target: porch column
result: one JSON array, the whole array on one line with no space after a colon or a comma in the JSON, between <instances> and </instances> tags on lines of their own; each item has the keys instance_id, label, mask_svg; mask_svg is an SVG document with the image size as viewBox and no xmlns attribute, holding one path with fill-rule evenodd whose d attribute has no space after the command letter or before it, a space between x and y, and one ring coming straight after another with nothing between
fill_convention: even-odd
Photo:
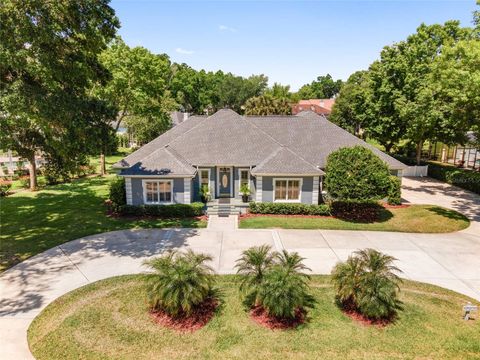
<instances>
[{"instance_id":1,"label":"porch column","mask_svg":"<svg viewBox=\"0 0 480 360\"><path fill-rule=\"evenodd\" d=\"M314 177L313 178L313 183L312 200L312 204L318 204L319 202L319 178L320 177L316 176Z\"/></svg>"},{"instance_id":2,"label":"porch column","mask_svg":"<svg viewBox=\"0 0 480 360\"><path fill-rule=\"evenodd\" d=\"M190 204L191 202L191 179L189 178L184 178L184 204Z\"/></svg>"},{"instance_id":3,"label":"porch column","mask_svg":"<svg viewBox=\"0 0 480 360\"><path fill-rule=\"evenodd\" d=\"M126 179L125 177L125 181L126 199L127 205L131 205L133 204L132 193L132 189L131 178L127 177Z\"/></svg>"},{"instance_id":4,"label":"porch column","mask_svg":"<svg viewBox=\"0 0 480 360\"><path fill-rule=\"evenodd\" d=\"M258 202L261 202L262 200L262 177L260 176L257 177L256 186L256 196L255 200Z\"/></svg>"}]
</instances>

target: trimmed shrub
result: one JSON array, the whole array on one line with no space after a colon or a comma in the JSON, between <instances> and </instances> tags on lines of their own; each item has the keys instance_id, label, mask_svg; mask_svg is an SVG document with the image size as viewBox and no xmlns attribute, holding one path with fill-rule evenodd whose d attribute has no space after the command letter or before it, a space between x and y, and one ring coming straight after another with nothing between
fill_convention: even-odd
<instances>
[{"instance_id":1,"label":"trimmed shrub","mask_svg":"<svg viewBox=\"0 0 480 360\"><path fill-rule=\"evenodd\" d=\"M393 205L400 205L401 203L401 180L399 177L395 176L391 176L390 179L390 186L388 192L387 200L388 204Z\"/></svg>"},{"instance_id":2,"label":"trimmed shrub","mask_svg":"<svg viewBox=\"0 0 480 360\"><path fill-rule=\"evenodd\" d=\"M379 200L386 197L390 186L390 174L387 164L376 155L369 149L362 146L356 146L354 147L345 147L333 152L328 156L326 169L325 184L326 189L333 199L342 200Z\"/></svg>"},{"instance_id":3,"label":"trimmed shrub","mask_svg":"<svg viewBox=\"0 0 480 360\"><path fill-rule=\"evenodd\" d=\"M471 170L460 169L450 165L445 165L437 163L430 162L428 168L428 176L448 183L473 192L479 194L480 194L480 172L476 172Z\"/></svg>"},{"instance_id":4,"label":"trimmed shrub","mask_svg":"<svg viewBox=\"0 0 480 360\"><path fill-rule=\"evenodd\" d=\"M316 205L312 204L294 203L282 203L260 202L250 202L249 207L251 213L258 214L290 215L312 215L327 216L331 215L330 207L326 204Z\"/></svg>"},{"instance_id":5,"label":"trimmed shrub","mask_svg":"<svg viewBox=\"0 0 480 360\"><path fill-rule=\"evenodd\" d=\"M203 212L204 203L196 202L191 204L182 204L160 205L142 205L138 206L130 205L124 205L118 208L118 212L123 215L136 216L148 216L164 218L177 218L201 216Z\"/></svg>"},{"instance_id":6,"label":"trimmed shrub","mask_svg":"<svg viewBox=\"0 0 480 360\"><path fill-rule=\"evenodd\" d=\"M353 310L362 314L367 318L376 320L393 318L402 307L402 303L398 298L399 284L402 280L395 274L402 272L392 264L397 259L373 249L358 250L344 262L339 263L332 269L332 279L336 292L336 299L340 306L347 310Z\"/></svg>"},{"instance_id":7,"label":"trimmed shrub","mask_svg":"<svg viewBox=\"0 0 480 360\"><path fill-rule=\"evenodd\" d=\"M118 177L111 182L109 186L109 197L113 211L118 212L126 205L125 179L122 177Z\"/></svg>"},{"instance_id":8,"label":"trimmed shrub","mask_svg":"<svg viewBox=\"0 0 480 360\"><path fill-rule=\"evenodd\" d=\"M377 202L373 201L346 200L348 201L334 201L331 206L331 211L334 216L348 221L367 222L372 222L378 220L380 216L380 212L385 209Z\"/></svg>"},{"instance_id":9,"label":"trimmed shrub","mask_svg":"<svg viewBox=\"0 0 480 360\"><path fill-rule=\"evenodd\" d=\"M213 269L205 263L214 259L208 254L198 254L189 249L186 253L182 253L175 251L169 251L164 255L145 262L143 263L155 272L149 279L149 285L148 292L151 308L155 310L162 310L172 316L188 316L192 314L196 308L210 298L215 298L217 292L214 288L215 279L213 275Z\"/></svg>"}]
</instances>

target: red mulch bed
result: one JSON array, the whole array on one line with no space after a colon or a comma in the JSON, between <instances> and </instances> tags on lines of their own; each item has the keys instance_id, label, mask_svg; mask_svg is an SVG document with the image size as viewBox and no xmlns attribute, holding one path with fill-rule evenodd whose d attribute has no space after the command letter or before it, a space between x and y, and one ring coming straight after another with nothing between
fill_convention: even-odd
<instances>
[{"instance_id":1,"label":"red mulch bed","mask_svg":"<svg viewBox=\"0 0 480 360\"><path fill-rule=\"evenodd\" d=\"M335 218L332 216L310 215L292 215L272 214L260 214L248 213L246 214L241 214L240 217L241 219L257 217L270 217L289 218Z\"/></svg>"},{"instance_id":2,"label":"red mulch bed","mask_svg":"<svg viewBox=\"0 0 480 360\"><path fill-rule=\"evenodd\" d=\"M217 299L207 299L205 302L198 306L196 310L189 316L181 315L174 317L162 311L151 311L150 313L156 323L171 329L181 332L193 332L205 326L212 318L219 303Z\"/></svg>"},{"instance_id":3,"label":"red mulch bed","mask_svg":"<svg viewBox=\"0 0 480 360\"><path fill-rule=\"evenodd\" d=\"M301 324L305 323L306 316L306 312L301 309L297 309L295 318L291 319L280 319L270 315L267 312L262 306L255 306L250 311L250 315L253 320L257 323L265 327L273 330L278 329L290 329L295 328Z\"/></svg>"},{"instance_id":4,"label":"red mulch bed","mask_svg":"<svg viewBox=\"0 0 480 360\"><path fill-rule=\"evenodd\" d=\"M365 326L375 326L383 328L392 323L393 323L394 319L380 319L378 320L370 319L366 317L357 311L355 310L350 310L342 309L343 313L350 318L355 321Z\"/></svg>"},{"instance_id":5,"label":"red mulch bed","mask_svg":"<svg viewBox=\"0 0 480 360\"><path fill-rule=\"evenodd\" d=\"M390 205L387 203L383 203L382 206L387 209L392 209L407 208L411 206L411 204L406 204L394 205Z\"/></svg>"}]
</instances>

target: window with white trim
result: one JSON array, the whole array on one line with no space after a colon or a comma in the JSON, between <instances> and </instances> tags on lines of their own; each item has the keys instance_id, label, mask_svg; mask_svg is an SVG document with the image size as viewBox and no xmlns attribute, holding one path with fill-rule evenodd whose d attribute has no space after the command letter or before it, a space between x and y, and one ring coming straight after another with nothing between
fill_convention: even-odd
<instances>
[{"instance_id":1,"label":"window with white trim","mask_svg":"<svg viewBox=\"0 0 480 360\"><path fill-rule=\"evenodd\" d=\"M144 181L144 200L146 204L153 204L172 203L173 199L173 185L171 180L161 180L157 181Z\"/></svg>"},{"instance_id":2,"label":"window with white trim","mask_svg":"<svg viewBox=\"0 0 480 360\"><path fill-rule=\"evenodd\" d=\"M200 170L200 186L206 185L209 186L209 177L210 171L207 169L204 169Z\"/></svg>"},{"instance_id":3,"label":"window with white trim","mask_svg":"<svg viewBox=\"0 0 480 360\"><path fill-rule=\"evenodd\" d=\"M275 189L274 190L274 201L300 201L300 196L301 192L300 189L301 183L300 179L275 179L274 184Z\"/></svg>"},{"instance_id":4,"label":"window with white trim","mask_svg":"<svg viewBox=\"0 0 480 360\"><path fill-rule=\"evenodd\" d=\"M240 188L243 184L247 184L245 185L250 186L249 175L249 170L240 170Z\"/></svg>"}]
</instances>

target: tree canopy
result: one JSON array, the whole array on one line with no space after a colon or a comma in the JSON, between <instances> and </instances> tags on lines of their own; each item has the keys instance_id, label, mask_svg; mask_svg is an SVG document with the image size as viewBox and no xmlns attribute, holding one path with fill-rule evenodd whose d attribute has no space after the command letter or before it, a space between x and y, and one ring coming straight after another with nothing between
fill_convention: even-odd
<instances>
[{"instance_id":1,"label":"tree canopy","mask_svg":"<svg viewBox=\"0 0 480 360\"><path fill-rule=\"evenodd\" d=\"M3 149L12 149L30 161L32 167L30 184L32 189L36 188L35 165L34 156L36 151L41 151L51 157L61 156L66 159L75 159L77 154L91 153L98 144L98 139L91 130L106 126L114 113L113 108L91 93L92 84L104 85L108 78L108 73L98 60L98 55L106 48L107 44L114 36L119 23L108 0L82 0L55 2L4 0L0 9L0 85L0 142Z\"/></svg>"},{"instance_id":2,"label":"tree canopy","mask_svg":"<svg viewBox=\"0 0 480 360\"><path fill-rule=\"evenodd\" d=\"M367 71L357 71L349 77L342 87L333 108L329 119L335 123L350 131L359 137L363 137L364 128L367 128L372 117L370 105L371 103L371 80Z\"/></svg>"},{"instance_id":3,"label":"tree canopy","mask_svg":"<svg viewBox=\"0 0 480 360\"><path fill-rule=\"evenodd\" d=\"M340 92L332 113L332 120L359 136L365 135L378 141L388 152L401 141L411 141L416 147L417 159L419 163L424 141L441 141L445 143L463 143L468 131L478 128L478 88L478 61L478 36L469 28L460 27L459 21L448 21L444 24L420 25L416 32L403 41L384 47L380 55L380 59L374 62L367 71L357 72L350 77Z\"/></svg>"},{"instance_id":4,"label":"tree canopy","mask_svg":"<svg viewBox=\"0 0 480 360\"><path fill-rule=\"evenodd\" d=\"M341 88L343 83L340 79L334 81L330 74L323 76L318 76L316 80L309 84L307 84L301 87L296 95L301 99L321 99L332 98L336 96L339 92Z\"/></svg>"},{"instance_id":5,"label":"tree canopy","mask_svg":"<svg viewBox=\"0 0 480 360\"><path fill-rule=\"evenodd\" d=\"M291 106L289 100L286 98L276 98L268 94L263 95L251 98L245 103L245 115L287 115L291 114Z\"/></svg>"}]
</instances>

